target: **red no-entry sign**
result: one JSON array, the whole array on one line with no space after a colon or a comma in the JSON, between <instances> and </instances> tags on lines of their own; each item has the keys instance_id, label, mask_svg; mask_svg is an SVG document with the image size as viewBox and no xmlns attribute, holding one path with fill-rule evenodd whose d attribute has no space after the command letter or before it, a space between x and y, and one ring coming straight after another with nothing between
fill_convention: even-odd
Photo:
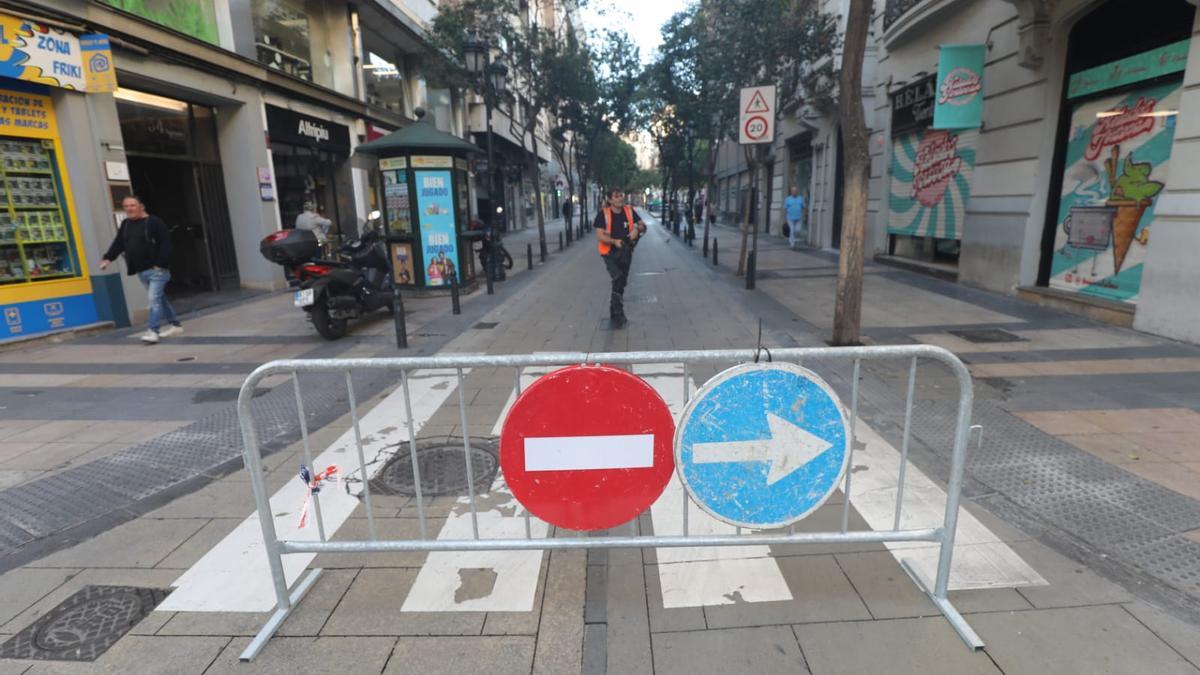
<instances>
[{"instance_id":1,"label":"red no-entry sign","mask_svg":"<svg viewBox=\"0 0 1200 675\"><path fill-rule=\"evenodd\" d=\"M663 491L674 469L673 451L674 419L667 405L651 386L628 372L605 366L570 366L540 378L517 398L504 422L500 444L500 464L510 491L532 514L556 526L577 530L605 529L627 522L649 507Z\"/></svg>"}]
</instances>

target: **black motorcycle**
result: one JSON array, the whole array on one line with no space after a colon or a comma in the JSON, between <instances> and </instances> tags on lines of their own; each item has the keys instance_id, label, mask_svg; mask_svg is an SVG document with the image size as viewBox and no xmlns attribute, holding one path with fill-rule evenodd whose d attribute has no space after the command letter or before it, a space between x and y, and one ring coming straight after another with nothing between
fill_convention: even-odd
<instances>
[{"instance_id":1,"label":"black motorcycle","mask_svg":"<svg viewBox=\"0 0 1200 675\"><path fill-rule=\"evenodd\" d=\"M327 340L337 340L347 334L347 322L386 307L393 311L393 286L385 246L380 228L371 226L378 218L378 212L372 212L362 237L350 241L338 249L338 260L319 260L320 246L315 234L307 230L283 230L266 237L260 245L260 252L266 258L290 270L293 277L292 284L298 288L294 294L294 305L304 309L319 334Z\"/></svg>"}]
</instances>

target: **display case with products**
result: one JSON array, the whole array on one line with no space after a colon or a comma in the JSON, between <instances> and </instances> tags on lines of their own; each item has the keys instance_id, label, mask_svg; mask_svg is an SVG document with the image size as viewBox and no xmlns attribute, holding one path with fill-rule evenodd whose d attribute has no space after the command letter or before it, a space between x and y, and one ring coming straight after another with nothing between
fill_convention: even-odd
<instances>
[{"instance_id":1,"label":"display case with products","mask_svg":"<svg viewBox=\"0 0 1200 675\"><path fill-rule=\"evenodd\" d=\"M62 190L58 180L58 168L51 141L0 137L0 185L3 200L0 204L0 285L72 277L77 276L76 255Z\"/></svg>"}]
</instances>

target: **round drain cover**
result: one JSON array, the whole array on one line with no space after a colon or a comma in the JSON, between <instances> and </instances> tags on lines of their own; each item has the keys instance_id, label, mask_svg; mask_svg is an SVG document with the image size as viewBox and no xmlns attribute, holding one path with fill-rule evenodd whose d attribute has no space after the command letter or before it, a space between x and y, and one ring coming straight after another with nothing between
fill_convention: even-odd
<instances>
[{"instance_id":1,"label":"round drain cover","mask_svg":"<svg viewBox=\"0 0 1200 675\"><path fill-rule=\"evenodd\" d=\"M417 458L423 496L468 495L467 474L462 441L417 441ZM416 490L409 445L405 443L398 446L394 455L371 482L371 489L381 494L415 496ZM490 445L477 441L470 441L470 451L475 493L480 494L488 491L497 474L499 462L497 453Z\"/></svg>"}]
</instances>

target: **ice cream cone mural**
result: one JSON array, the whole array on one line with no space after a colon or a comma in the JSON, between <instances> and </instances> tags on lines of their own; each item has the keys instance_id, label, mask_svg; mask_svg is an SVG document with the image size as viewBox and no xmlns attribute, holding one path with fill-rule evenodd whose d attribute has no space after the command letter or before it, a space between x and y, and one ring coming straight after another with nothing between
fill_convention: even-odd
<instances>
[{"instance_id":1,"label":"ice cream cone mural","mask_svg":"<svg viewBox=\"0 0 1200 675\"><path fill-rule=\"evenodd\" d=\"M1050 267L1049 286L1062 290L1122 302L1137 302L1157 203L1171 170L1171 153L1182 88L1180 82L1150 84L1138 90L1079 100L1073 104L1056 219L1058 225Z\"/></svg>"},{"instance_id":2,"label":"ice cream cone mural","mask_svg":"<svg viewBox=\"0 0 1200 675\"><path fill-rule=\"evenodd\" d=\"M1134 163L1131 156L1126 156L1119 177L1116 172L1120 156L1120 145L1112 147L1111 157L1105 161L1111 184L1111 197L1105 204L1116 209L1112 225L1114 273L1120 272L1145 212L1153 203L1153 199L1164 187L1164 183L1148 180L1153 168L1149 162ZM1148 240L1148 230L1138 240L1143 246Z\"/></svg>"}]
</instances>

